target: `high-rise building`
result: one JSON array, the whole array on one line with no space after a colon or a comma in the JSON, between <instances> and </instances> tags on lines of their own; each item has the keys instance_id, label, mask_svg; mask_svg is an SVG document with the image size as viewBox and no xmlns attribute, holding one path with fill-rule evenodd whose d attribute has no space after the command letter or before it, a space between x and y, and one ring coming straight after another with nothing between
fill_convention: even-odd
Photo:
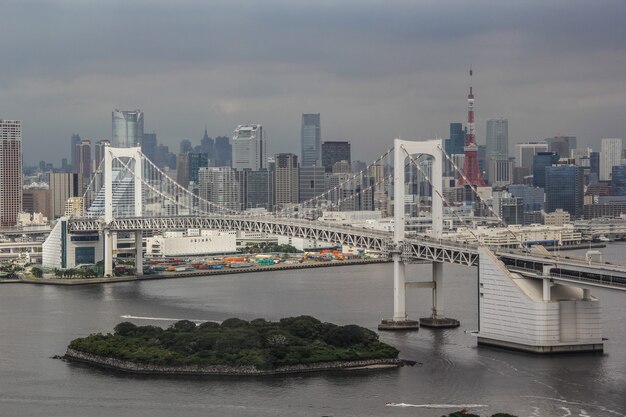
<instances>
[{"instance_id":1,"label":"high-rise building","mask_svg":"<svg viewBox=\"0 0 626 417\"><path fill-rule=\"evenodd\" d=\"M545 210L548 214L559 208L569 213L575 219L583 217L584 187L584 168L573 165L553 165L545 167L545 180L546 184L545 191L546 195Z\"/></svg>"},{"instance_id":2,"label":"high-rise building","mask_svg":"<svg viewBox=\"0 0 626 417\"><path fill-rule=\"evenodd\" d=\"M513 173L514 163L514 158L511 158L499 156L494 156L488 159L488 164L489 182L494 187L500 187L514 183Z\"/></svg>"},{"instance_id":3,"label":"high-rise building","mask_svg":"<svg viewBox=\"0 0 626 417\"><path fill-rule=\"evenodd\" d=\"M321 148L321 156L322 166L325 168L326 172L332 172L332 168L335 163L341 161L351 161L351 149L350 142L344 141L327 141L322 143Z\"/></svg>"},{"instance_id":4,"label":"high-rise building","mask_svg":"<svg viewBox=\"0 0 626 417\"><path fill-rule=\"evenodd\" d=\"M83 177L83 184L88 186L92 171L91 148L91 140L87 139L82 139L75 149L76 157L76 166L75 171Z\"/></svg>"},{"instance_id":5,"label":"high-rise building","mask_svg":"<svg viewBox=\"0 0 626 417\"><path fill-rule=\"evenodd\" d=\"M143 139L141 143L141 152L149 159L155 164L156 151L157 145L157 137L156 133L143 133Z\"/></svg>"},{"instance_id":6,"label":"high-rise building","mask_svg":"<svg viewBox=\"0 0 626 417\"><path fill-rule=\"evenodd\" d=\"M315 114L302 114L301 137L301 166L305 167L309 166L320 165L321 155L321 128L320 113Z\"/></svg>"},{"instance_id":7,"label":"high-rise building","mask_svg":"<svg viewBox=\"0 0 626 417\"><path fill-rule=\"evenodd\" d=\"M198 174L200 167L209 167L209 161L208 154L204 153L191 152L187 154L188 181L198 182Z\"/></svg>"},{"instance_id":8,"label":"high-rise building","mask_svg":"<svg viewBox=\"0 0 626 417\"><path fill-rule=\"evenodd\" d=\"M488 119L486 122L486 146L487 158L497 158L501 159L509 157L508 140L508 119L501 118L497 119Z\"/></svg>"},{"instance_id":9,"label":"high-rise building","mask_svg":"<svg viewBox=\"0 0 626 417\"><path fill-rule=\"evenodd\" d=\"M76 170L76 146L80 143L81 139L80 135L76 133L71 135L70 144L70 150L69 154L71 159L71 170Z\"/></svg>"},{"instance_id":10,"label":"high-rise building","mask_svg":"<svg viewBox=\"0 0 626 417\"><path fill-rule=\"evenodd\" d=\"M68 198L73 197L78 197L83 195L83 176L76 173L49 173L49 179L50 205L50 219L55 219L63 216L65 211L65 205Z\"/></svg>"},{"instance_id":11,"label":"high-rise building","mask_svg":"<svg viewBox=\"0 0 626 417\"><path fill-rule=\"evenodd\" d=\"M214 151L214 160L215 158L214 166L219 167L227 166L230 167L232 159L232 147L230 143L230 139L225 136L219 136L215 138Z\"/></svg>"},{"instance_id":12,"label":"high-rise building","mask_svg":"<svg viewBox=\"0 0 626 417\"><path fill-rule=\"evenodd\" d=\"M562 157L569 157L571 150L576 149L577 141L576 137L572 136L556 136L556 137L544 139L548 146L548 151L556 153Z\"/></svg>"},{"instance_id":13,"label":"high-rise building","mask_svg":"<svg viewBox=\"0 0 626 417\"><path fill-rule=\"evenodd\" d=\"M200 152L205 153L208 155L209 160L214 161L214 141L210 136L209 138L208 133L206 129L205 128L204 134L200 142Z\"/></svg>"},{"instance_id":14,"label":"high-rise building","mask_svg":"<svg viewBox=\"0 0 626 417\"><path fill-rule=\"evenodd\" d=\"M548 152L548 147L547 143L531 142L527 143L520 143L515 145L515 154L516 166L523 167L527 168L531 173L533 170L533 159L535 155L539 152Z\"/></svg>"},{"instance_id":15,"label":"high-rise building","mask_svg":"<svg viewBox=\"0 0 626 417\"><path fill-rule=\"evenodd\" d=\"M546 186L545 177L546 179L546 167L556 164L559 160L559 155L555 153L551 152L538 152L533 159L533 185L536 187L540 187L545 188Z\"/></svg>"},{"instance_id":16,"label":"high-rise building","mask_svg":"<svg viewBox=\"0 0 626 417\"><path fill-rule=\"evenodd\" d=\"M178 154L176 161L176 179L177 183L183 187L187 188L189 184L189 171L187 154Z\"/></svg>"},{"instance_id":17,"label":"high-rise building","mask_svg":"<svg viewBox=\"0 0 626 417\"><path fill-rule=\"evenodd\" d=\"M180 142L180 150L179 154L186 154L193 151L193 147L191 141L188 139L182 139Z\"/></svg>"},{"instance_id":18,"label":"high-rise building","mask_svg":"<svg viewBox=\"0 0 626 417\"><path fill-rule=\"evenodd\" d=\"M623 147L623 140L620 138L604 138L601 140L600 163L599 179L602 181L609 181L613 166L620 165Z\"/></svg>"},{"instance_id":19,"label":"high-rise building","mask_svg":"<svg viewBox=\"0 0 626 417\"><path fill-rule=\"evenodd\" d=\"M44 217L50 218L50 194L48 188L36 188L30 187L23 189L23 194L22 211L29 214L38 213L42 213Z\"/></svg>"},{"instance_id":20,"label":"high-rise building","mask_svg":"<svg viewBox=\"0 0 626 417\"><path fill-rule=\"evenodd\" d=\"M617 165L612 167L611 184L611 191L613 196L626 196L626 165Z\"/></svg>"},{"instance_id":21,"label":"high-rise building","mask_svg":"<svg viewBox=\"0 0 626 417\"><path fill-rule=\"evenodd\" d=\"M15 226L17 223L18 214L22 209L22 157L21 140L22 136L21 121L13 120L4 120L0 119L0 226Z\"/></svg>"},{"instance_id":22,"label":"high-rise building","mask_svg":"<svg viewBox=\"0 0 626 417\"><path fill-rule=\"evenodd\" d=\"M237 180L236 171L229 167L203 167L199 169L199 181L198 183L199 197L203 199L230 210L237 211L241 210L239 182ZM204 210L212 210L212 207L205 207Z\"/></svg>"},{"instance_id":23,"label":"high-rise building","mask_svg":"<svg viewBox=\"0 0 626 417\"><path fill-rule=\"evenodd\" d=\"M592 174L596 174L599 178L600 168L600 152L595 152L595 151L590 153L590 173Z\"/></svg>"},{"instance_id":24,"label":"high-rise building","mask_svg":"<svg viewBox=\"0 0 626 417\"><path fill-rule=\"evenodd\" d=\"M326 184L326 172L325 167L321 166L321 167L314 166L312 167L301 167L299 173L299 198L300 202L305 202L318 196L324 193Z\"/></svg>"},{"instance_id":25,"label":"high-rise building","mask_svg":"<svg viewBox=\"0 0 626 417\"><path fill-rule=\"evenodd\" d=\"M465 132L462 123L455 122L455 123L449 123L450 137L446 144L446 152L449 155L460 154L464 154L465 138Z\"/></svg>"},{"instance_id":26,"label":"high-rise building","mask_svg":"<svg viewBox=\"0 0 626 417\"><path fill-rule=\"evenodd\" d=\"M142 110L126 111L121 111L116 109L112 113L112 147L126 148L138 146L143 142L144 128L144 116Z\"/></svg>"},{"instance_id":27,"label":"high-rise building","mask_svg":"<svg viewBox=\"0 0 626 417\"><path fill-rule=\"evenodd\" d=\"M295 154L287 153L275 154L275 184L274 188L275 196L275 208L281 209L291 204L297 204L299 201L298 191L299 185L299 177L297 157Z\"/></svg>"},{"instance_id":28,"label":"high-rise building","mask_svg":"<svg viewBox=\"0 0 626 417\"><path fill-rule=\"evenodd\" d=\"M111 146L111 142L107 139L103 139L95 143L94 150L94 163L95 167L94 171L98 171L102 162L104 158L105 147Z\"/></svg>"},{"instance_id":29,"label":"high-rise building","mask_svg":"<svg viewBox=\"0 0 626 417\"><path fill-rule=\"evenodd\" d=\"M241 205L244 210L253 209L264 209L268 211L273 211L274 187L274 172L264 168L258 171L244 170L236 171L237 180L240 188L240 199Z\"/></svg>"},{"instance_id":30,"label":"high-rise building","mask_svg":"<svg viewBox=\"0 0 626 417\"><path fill-rule=\"evenodd\" d=\"M262 125L258 124L246 124L237 126L234 132L232 140L232 168L239 170L248 169L256 171L266 167L266 145Z\"/></svg>"}]
</instances>

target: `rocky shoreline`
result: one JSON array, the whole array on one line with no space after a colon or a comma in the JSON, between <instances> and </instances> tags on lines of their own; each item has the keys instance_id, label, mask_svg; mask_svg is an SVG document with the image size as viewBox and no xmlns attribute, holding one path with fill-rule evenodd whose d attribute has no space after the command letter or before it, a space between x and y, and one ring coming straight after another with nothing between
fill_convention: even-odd
<instances>
[{"instance_id":1,"label":"rocky shoreline","mask_svg":"<svg viewBox=\"0 0 626 417\"><path fill-rule=\"evenodd\" d=\"M68 347L64 359L85 363L95 366L129 373L169 375L244 376L252 376L275 375L303 373L336 370L377 369L403 366L405 361L398 359L379 359L352 361L323 362L304 365L285 366L267 370L260 370L253 366L234 367L223 365L201 366L162 366L138 363L82 352Z\"/></svg>"}]
</instances>

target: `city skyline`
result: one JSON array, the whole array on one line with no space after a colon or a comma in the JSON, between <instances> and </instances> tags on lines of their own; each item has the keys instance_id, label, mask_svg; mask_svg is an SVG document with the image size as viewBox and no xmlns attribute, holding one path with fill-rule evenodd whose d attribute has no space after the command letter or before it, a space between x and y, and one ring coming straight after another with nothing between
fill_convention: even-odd
<instances>
[{"instance_id":1,"label":"city skyline","mask_svg":"<svg viewBox=\"0 0 626 417\"><path fill-rule=\"evenodd\" d=\"M255 120L267 127L268 153L291 152L299 155L300 117L301 113L324 113L324 140L351 140L356 159L367 160L385 150L387 142L397 136L409 139L447 137L449 122L464 121L468 66L473 65L477 100L477 141L484 144L486 119L508 118L511 143L569 134L579 138L579 147L590 146L597 148L602 137L622 137L626 124L622 116L626 103L624 66L626 30L619 20L626 10L626 4L620 1L586 2L530 2L494 5L488 2L438 4L429 2L355 3L220 2L209 5L198 3L137 2L131 6L118 1L105 5L49 0L37 4L12 2L5 6L0 27L6 59L0 79L0 113L4 118L22 120L25 162L30 165L41 159L60 161L72 132L87 138L111 138L109 112L116 108L140 108L146 113L145 131L158 133L161 142L171 146L184 138L199 139L206 124L211 136L226 134L243 121ZM240 30L233 32L228 26L236 19ZM135 24L148 13L150 24Z\"/></svg>"}]
</instances>

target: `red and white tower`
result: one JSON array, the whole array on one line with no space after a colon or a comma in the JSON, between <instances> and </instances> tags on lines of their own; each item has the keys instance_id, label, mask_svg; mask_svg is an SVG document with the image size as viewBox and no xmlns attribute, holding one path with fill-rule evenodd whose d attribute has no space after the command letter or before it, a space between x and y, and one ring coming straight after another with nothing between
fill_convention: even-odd
<instances>
[{"instance_id":1,"label":"red and white tower","mask_svg":"<svg viewBox=\"0 0 626 417\"><path fill-rule=\"evenodd\" d=\"M469 72L470 78L470 82L468 100L468 108L467 131L465 140L464 155L464 165L463 170L465 178L461 177L459 180L459 185L480 186L484 186L485 184L479 168L477 151L478 149L475 139L474 108L474 98L471 79L473 73L471 67Z\"/></svg>"}]
</instances>

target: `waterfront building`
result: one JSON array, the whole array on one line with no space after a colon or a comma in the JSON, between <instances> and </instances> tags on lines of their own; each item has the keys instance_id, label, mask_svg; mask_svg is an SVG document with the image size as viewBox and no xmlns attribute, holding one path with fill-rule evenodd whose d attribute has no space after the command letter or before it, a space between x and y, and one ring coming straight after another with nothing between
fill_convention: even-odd
<instances>
[{"instance_id":1,"label":"waterfront building","mask_svg":"<svg viewBox=\"0 0 626 417\"><path fill-rule=\"evenodd\" d=\"M542 152L548 152L548 147L547 143L533 142L526 143L519 143L515 145L515 158L517 166L527 168L529 172L533 172L533 163L534 157L537 153Z\"/></svg>"},{"instance_id":2,"label":"waterfront building","mask_svg":"<svg viewBox=\"0 0 626 417\"><path fill-rule=\"evenodd\" d=\"M545 168L545 190L546 194L545 211L549 213L554 211L559 208L569 213L573 218L577 219L583 217L583 201L584 189L583 168L575 165L553 165Z\"/></svg>"},{"instance_id":3,"label":"waterfront building","mask_svg":"<svg viewBox=\"0 0 626 417\"><path fill-rule=\"evenodd\" d=\"M246 124L237 126L232 137L232 168L239 170L247 169L257 171L266 167L266 144L262 125L258 124Z\"/></svg>"},{"instance_id":4,"label":"waterfront building","mask_svg":"<svg viewBox=\"0 0 626 417\"><path fill-rule=\"evenodd\" d=\"M69 197L65 203L64 216L69 218L74 217L82 217L85 212L85 201L83 197Z\"/></svg>"},{"instance_id":5,"label":"waterfront building","mask_svg":"<svg viewBox=\"0 0 626 417\"><path fill-rule=\"evenodd\" d=\"M623 142L621 138L603 138L601 142L599 177L600 181L610 181L611 177L612 167L620 164L622 158Z\"/></svg>"},{"instance_id":6,"label":"waterfront building","mask_svg":"<svg viewBox=\"0 0 626 417\"><path fill-rule=\"evenodd\" d=\"M226 231L206 230L190 229L186 231L169 231L159 235L145 238L146 257L153 257L192 256L234 253L237 251L236 239L237 231Z\"/></svg>"},{"instance_id":7,"label":"waterfront building","mask_svg":"<svg viewBox=\"0 0 626 417\"><path fill-rule=\"evenodd\" d=\"M302 114L301 135L301 166L304 167L317 165L319 166L321 162L321 128L320 113L315 114Z\"/></svg>"},{"instance_id":8,"label":"waterfront building","mask_svg":"<svg viewBox=\"0 0 626 417\"><path fill-rule=\"evenodd\" d=\"M553 212L544 214L544 224L547 226L562 226L571 223L571 217L570 213L559 208Z\"/></svg>"},{"instance_id":9,"label":"waterfront building","mask_svg":"<svg viewBox=\"0 0 626 417\"><path fill-rule=\"evenodd\" d=\"M22 209L22 128L21 121L15 120L4 120L0 119L0 227L15 226L17 223L18 214Z\"/></svg>"},{"instance_id":10,"label":"waterfront building","mask_svg":"<svg viewBox=\"0 0 626 417\"><path fill-rule=\"evenodd\" d=\"M536 187L541 187L545 189L546 179L545 181L546 173L545 175L546 169L545 168L557 163L559 159L559 155L552 152L538 152L533 158L533 185Z\"/></svg>"},{"instance_id":11,"label":"waterfront building","mask_svg":"<svg viewBox=\"0 0 626 417\"><path fill-rule=\"evenodd\" d=\"M142 110L125 111L117 110L117 109L112 112L112 146L120 148L125 148L139 146L143 142L144 128L144 116Z\"/></svg>"},{"instance_id":12,"label":"waterfront building","mask_svg":"<svg viewBox=\"0 0 626 417\"><path fill-rule=\"evenodd\" d=\"M529 245L541 244L549 246L563 246L576 245L580 244L582 238L581 233L575 230L573 224L569 223L562 226L548 226L537 224L532 224L527 226L515 225L510 225L507 227L492 227L480 226L470 229L466 227L459 227L456 232L450 233L447 237L456 239L457 241L478 244L490 247L519 247L520 244Z\"/></svg>"},{"instance_id":13,"label":"waterfront building","mask_svg":"<svg viewBox=\"0 0 626 417\"><path fill-rule=\"evenodd\" d=\"M289 153L282 153L274 155L275 165L275 184L274 188L275 192L275 209L282 209L288 206L299 202L298 187L299 189L299 175L297 155Z\"/></svg>"},{"instance_id":14,"label":"waterfront building","mask_svg":"<svg viewBox=\"0 0 626 417\"><path fill-rule=\"evenodd\" d=\"M344 141L327 141L322 143L321 150L322 165L328 173L332 172L334 164L340 161L351 161L351 147L350 142Z\"/></svg>"},{"instance_id":15,"label":"waterfront building","mask_svg":"<svg viewBox=\"0 0 626 417\"><path fill-rule=\"evenodd\" d=\"M67 223L69 219L66 217L59 218L54 227L42 245L42 266L49 268L56 268L60 269L73 268L79 265L89 264L92 265L98 261L103 259L103 251L104 245L101 243L99 233L74 235L67 233Z\"/></svg>"}]
</instances>

